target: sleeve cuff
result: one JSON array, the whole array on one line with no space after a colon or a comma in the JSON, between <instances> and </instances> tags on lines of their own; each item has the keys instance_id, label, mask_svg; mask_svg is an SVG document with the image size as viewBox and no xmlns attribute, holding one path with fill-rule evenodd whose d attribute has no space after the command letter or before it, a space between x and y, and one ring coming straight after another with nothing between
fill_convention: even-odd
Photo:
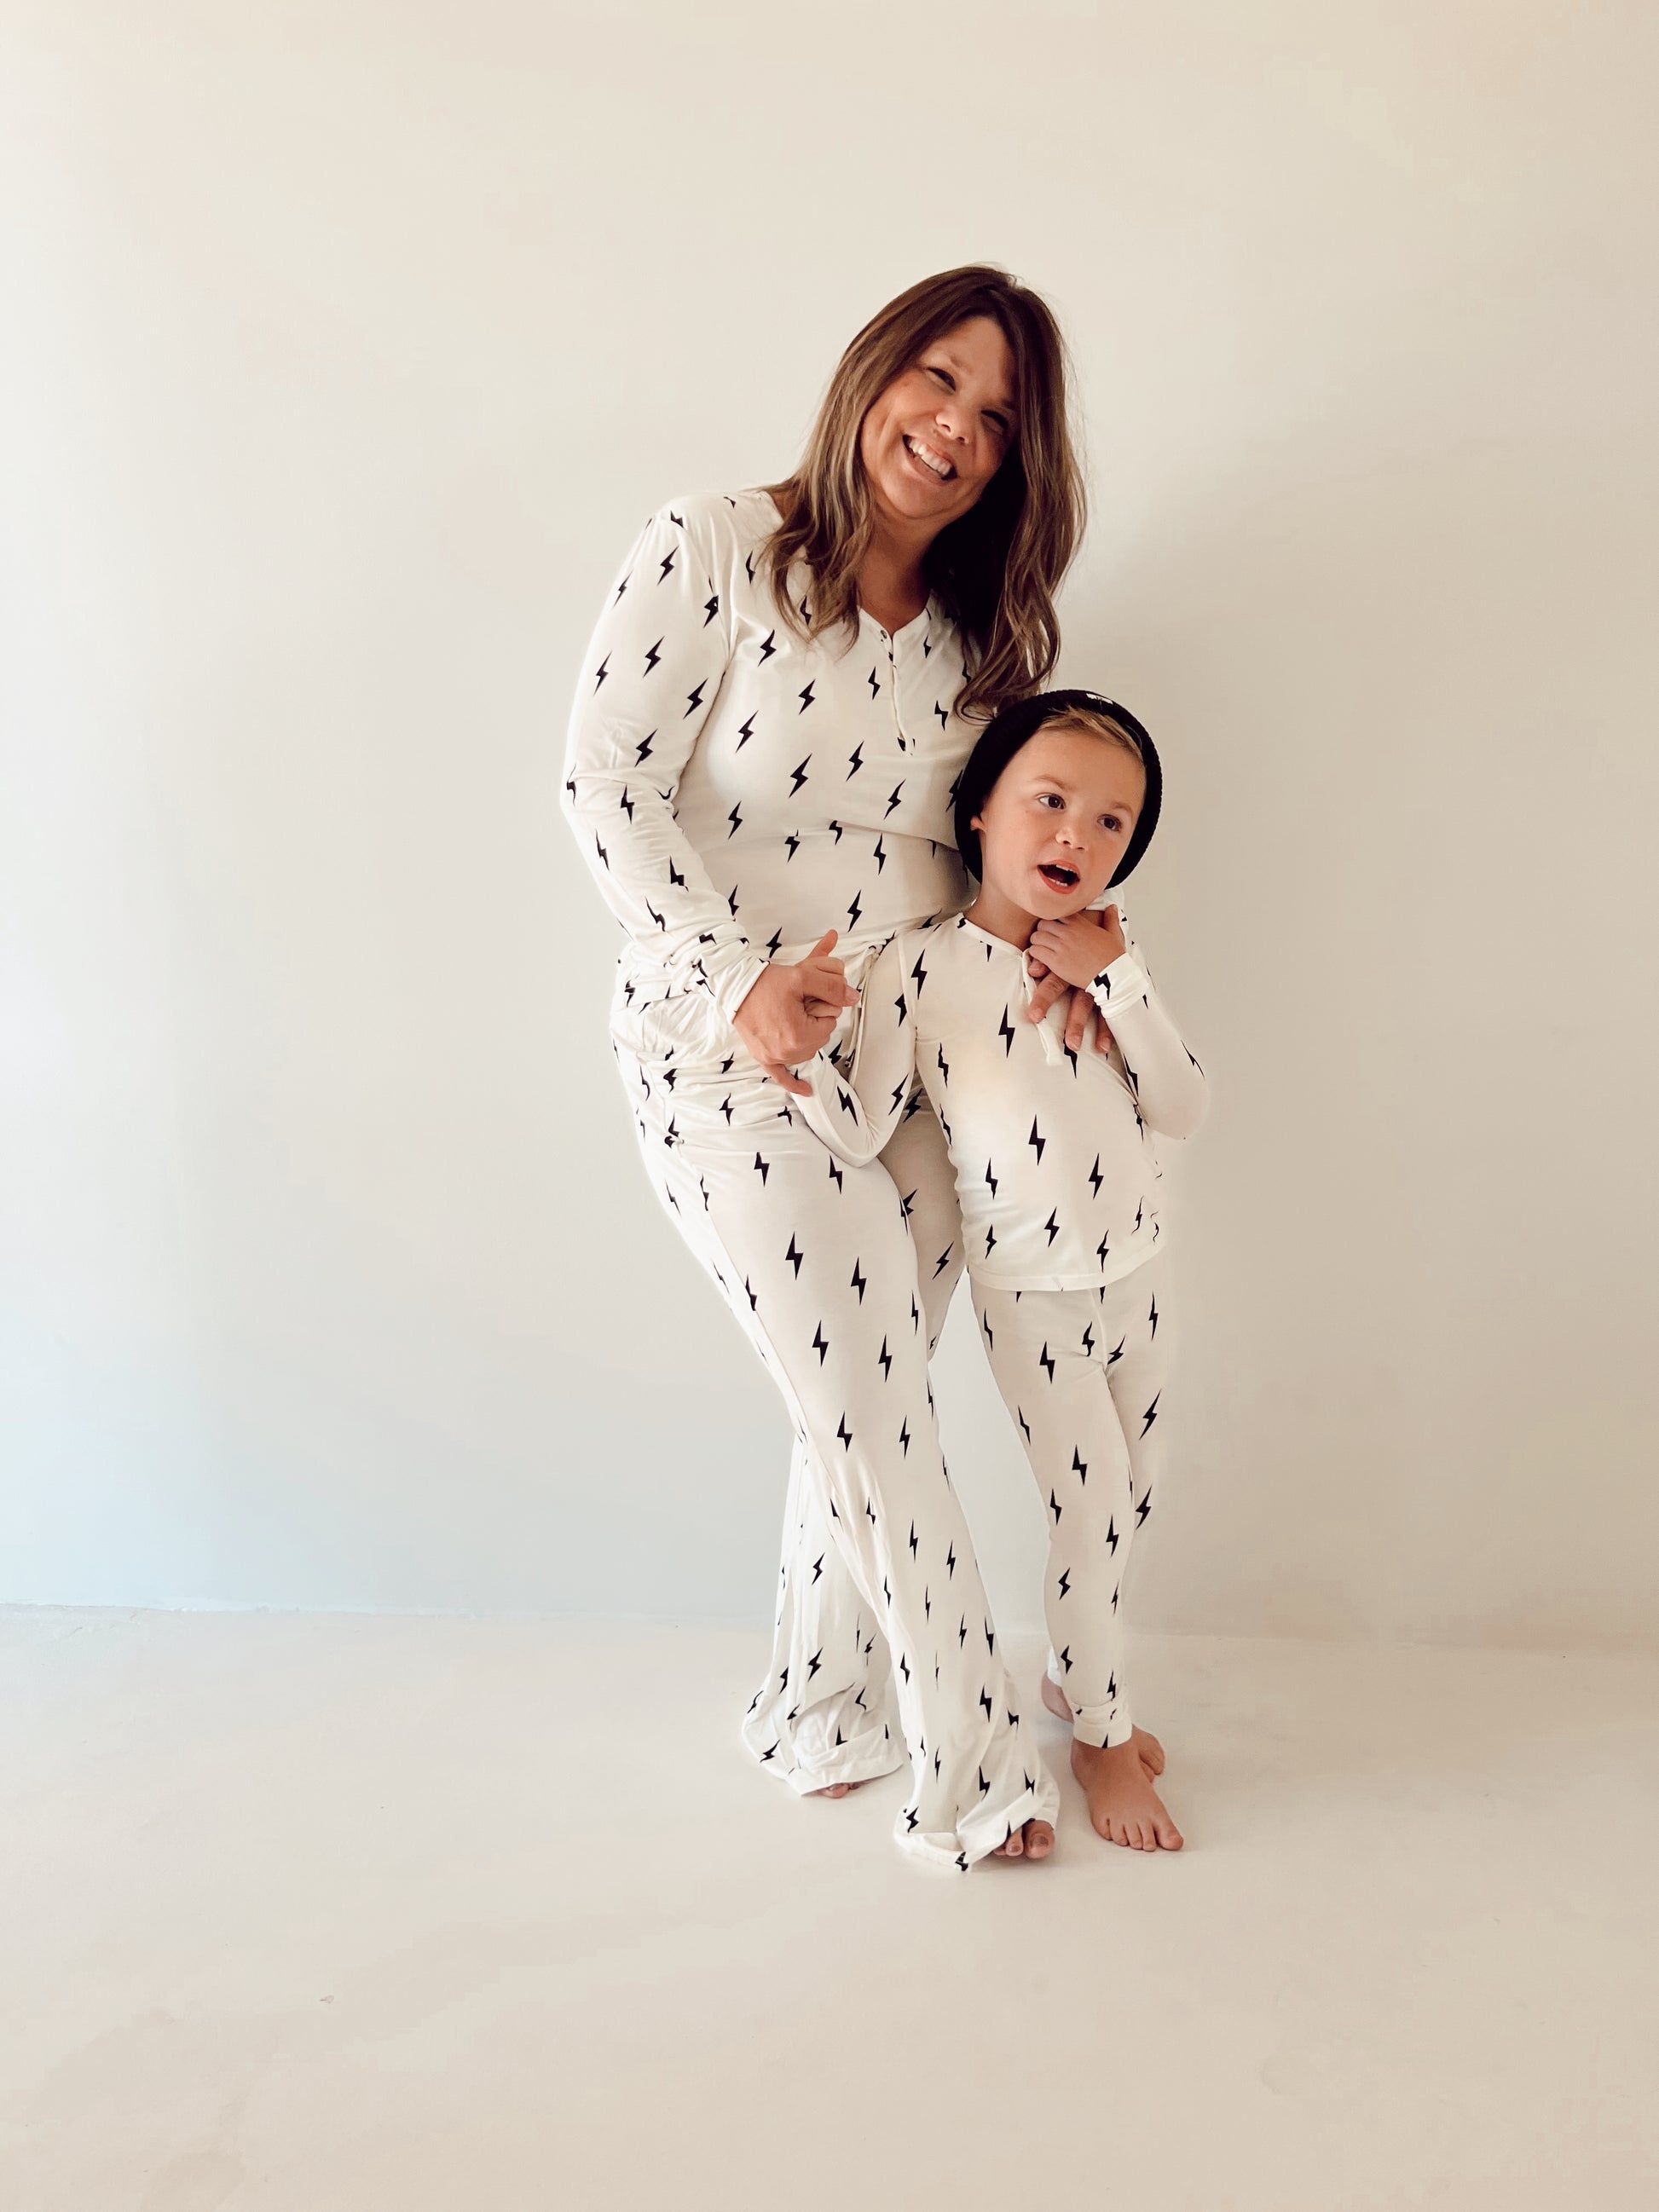
<instances>
[{"instance_id":1,"label":"sleeve cuff","mask_svg":"<svg viewBox=\"0 0 1659 2212\"><path fill-rule=\"evenodd\" d=\"M1145 971L1132 953L1126 952L1117 957L1093 978L1088 988L1097 1006L1108 1015L1126 1004L1146 998L1150 983Z\"/></svg>"},{"instance_id":2,"label":"sleeve cuff","mask_svg":"<svg viewBox=\"0 0 1659 2212\"><path fill-rule=\"evenodd\" d=\"M769 964L765 956L745 945L741 952L704 977L707 987L720 1012L728 1023L732 1020L751 988Z\"/></svg>"}]
</instances>

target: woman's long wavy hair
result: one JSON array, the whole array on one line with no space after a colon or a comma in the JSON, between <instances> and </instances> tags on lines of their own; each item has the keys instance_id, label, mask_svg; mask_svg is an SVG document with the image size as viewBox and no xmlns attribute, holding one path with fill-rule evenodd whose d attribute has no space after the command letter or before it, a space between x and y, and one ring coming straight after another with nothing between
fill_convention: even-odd
<instances>
[{"instance_id":1,"label":"woman's long wavy hair","mask_svg":"<svg viewBox=\"0 0 1659 2212\"><path fill-rule=\"evenodd\" d=\"M1041 296L994 265L971 264L927 278L890 301L851 341L836 370L798 469L783 483L769 488L784 519L766 544L773 592L783 620L799 635L815 636L839 623L857 630L857 572L872 539L870 490L859 450L862 422L878 396L948 331L971 317L989 316L1003 331L1013 358L1018 424L1003 461L974 507L936 536L924 559L924 576L963 635L969 678L957 702L958 712L982 720L1005 702L1040 688L1057 659L1060 635L1053 598L1077 548L1085 518L1085 492L1067 416L1066 347L1053 314ZM807 611L788 596L788 569L799 558L813 576Z\"/></svg>"}]
</instances>

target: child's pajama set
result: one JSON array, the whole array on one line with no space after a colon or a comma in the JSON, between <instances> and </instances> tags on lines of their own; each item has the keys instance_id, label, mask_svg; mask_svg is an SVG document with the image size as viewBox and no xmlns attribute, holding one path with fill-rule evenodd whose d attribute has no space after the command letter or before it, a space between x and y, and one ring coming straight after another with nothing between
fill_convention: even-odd
<instances>
[{"instance_id":1,"label":"child's pajama set","mask_svg":"<svg viewBox=\"0 0 1659 2212\"><path fill-rule=\"evenodd\" d=\"M1205 1077L1156 995L1119 906L1127 947L1090 987L1114 1037L1110 1058L1066 1047L1064 999L1037 1024L1024 1018L1033 989L1023 951L959 916L898 933L866 971L849 1033L799 1070L814 1088L805 1117L837 1158L850 1164L874 1158L901 1119L917 1074L938 1115L954 1168L969 1272L988 1357L1038 1483L1050 1530L1044 1607L1051 1639L1050 1674L1071 1704L1077 1738L1098 1747L1127 1741L1132 1723L1119 1629L1119 1596L1134 1535L1153 1508L1163 1437L1171 1329L1164 1305L1155 1132L1183 1138L1197 1128L1207 1104Z\"/></svg>"}]
</instances>

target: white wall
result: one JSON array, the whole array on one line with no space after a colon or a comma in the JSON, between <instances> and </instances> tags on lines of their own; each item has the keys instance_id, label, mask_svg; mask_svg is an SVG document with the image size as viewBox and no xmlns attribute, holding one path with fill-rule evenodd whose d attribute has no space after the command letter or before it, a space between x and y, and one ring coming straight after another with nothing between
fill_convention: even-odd
<instances>
[{"instance_id":1,"label":"white wall","mask_svg":"<svg viewBox=\"0 0 1659 2212\"><path fill-rule=\"evenodd\" d=\"M989 256L1049 293L1079 357L1097 505L1086 557L1066 592L1065 676L1117 690L1160 737L1170 798L1137 905L1162 986L1215 1079L1213 1121L1177 1168L1188 1310L1185 1459L1138 1592L1148 1626L1544 1643L1638 1642L1655 1634L1654 883L1659 176L1650 114L1659 19L1638 4L1210 4L560 9L521 0L344 0L249 8L9 4L3 78L3 1476L0 1596L21 1601L557 1609L757 1618L769 1603L785 1432L767 1382L646 1194L602 1031L613 933L555 810L568 686L607 578L646 510L677 490L765 481L787 469L839 346L884 297L927 270ZM941 1358L945 1424L1005 1620L1033 1618L1039 1516L960 1312Z\"/></svg>"}]
</instances>

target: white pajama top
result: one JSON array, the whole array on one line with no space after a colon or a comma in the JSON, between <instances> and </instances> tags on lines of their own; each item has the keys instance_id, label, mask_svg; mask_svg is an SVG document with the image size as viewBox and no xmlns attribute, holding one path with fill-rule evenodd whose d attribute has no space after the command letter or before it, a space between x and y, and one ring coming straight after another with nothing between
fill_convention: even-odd
<instances>
[{"instance_id":1,"label":"white pajama top","mask_svg":"<svg viewBox=\"0 0 1659 2212\"><path fill-rule=\"evenodd\" d=\"M1057 1290L1098 1286L1127 1274L1151 1254L1161 1234L1157 1187L1162 1175L1152 1133L1183 1139L1200 1124L1208 1098L1205 1076L1155 993L1119 903L1127 949L1097 976L1090 990L1113 1033L1110 1056L1065 1045L1066 997L1037 1024L1024 1018L1033 988L1024 951L958 915L930 926L900 931L866 971L845 1036L799 1070L814 1095L797 1102L817 1133L842 1161L861 1165L888 1142L918 1075L938 1114L955 1170L968 1270L976 1282L996 1288Z\"/></svg>"},{"instance_id":2,"label":"white pajama top","mask_svg":"<svg viewBox=\"0 0 1659 2212\"><path fill-rule=\"evenodd\" d=\"M609 905L628 932L619 987L630 1006L690 995L677 1028L685 1059L732 1052L729 1021L770 958L799 959L832 927L852 979L894 930L962 908L968 880L954 846L951 812L956 781L978 731L954 710L965 674L961 640L936 600L896 632L860 610L855 635L840 628L805 641L781 619L759 550L779 520L769 495L751 490L675 500L652 517L617 576L584 661L570 722L562 806ZM799 562L791 573L791 596L799 605L811 575Z\"/></svg>"}]
</instances>

